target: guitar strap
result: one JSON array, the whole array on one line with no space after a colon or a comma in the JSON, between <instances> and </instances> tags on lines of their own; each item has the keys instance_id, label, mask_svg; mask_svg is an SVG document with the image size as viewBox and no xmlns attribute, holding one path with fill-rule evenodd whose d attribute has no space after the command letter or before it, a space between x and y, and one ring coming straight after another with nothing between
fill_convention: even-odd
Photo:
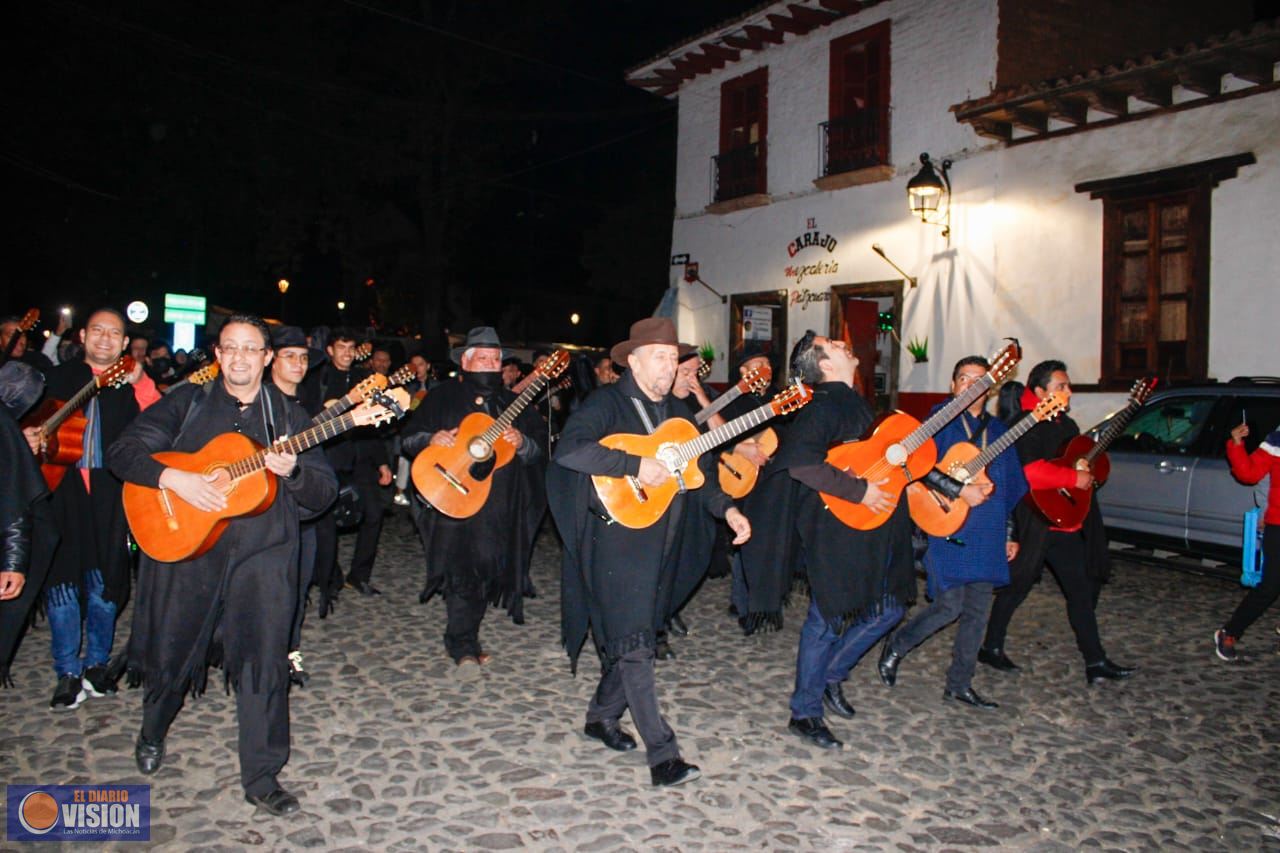
<instances>
[{"instance_id":1,"label":"guitar strap","mask_svg":"<svg viewBox=\"0 0 1280 853\"><path fill-rule=\"evenodd\" d=\"M184 417L177 434L174 439L174 446L177 446L179 441L202 403L209 395L211 391L213 383L209 382L199 387L199 391L193 395L185 413Z\"/></svg>"},{"instance_id":2,"label":"guitar strap","mask_svg":"<svg viewBox=\"0 0 1280 853\"><path fill-rule=\"evenodd\" d=\"M644 406L639 399L632 397L627 397L635 408L646 430L647 434L651 435L655 432L655 427ZM673 472L678 484L678 491L683 494L687 492L687 488L681 471Z\"/></svg>"}]
</instances>

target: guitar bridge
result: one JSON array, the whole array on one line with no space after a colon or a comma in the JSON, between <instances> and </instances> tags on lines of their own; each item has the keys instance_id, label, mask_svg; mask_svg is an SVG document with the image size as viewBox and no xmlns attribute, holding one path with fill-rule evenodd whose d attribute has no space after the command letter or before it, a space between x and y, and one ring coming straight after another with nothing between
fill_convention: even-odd
<instances>
[{"instance_id":1,"label":"guitar bridge","mask_svg":"<svg viewBox=\"0 0 1280 853\"><path fill-rule=\"evenodd\" d=\"M433 466L443 479L460 493L464 495L469 495L469 489L462 483L454 477L437 462Z\"/></svg>"},{"instance_id":2,"label":"guitar bridge","mask_svg":"<svg viewBox=\"0 0 1280 853\"><path fill-rule=\"evenodd\" d=\"M631 476L627 476L626 479L634 494L637 500L642 503L647 502L648 498L643 486L636 477Z\"/></svg>"},{"instance_id":3,"label":"guitar bridge","mask_svg":"<svg viewBox=\"0 0 1280 853\"><path fill-rule=\"evenodd\" d=\"M722 458L719 461L720 465L724 467L732 476L739 480L743 480L743 475L736 469Z\"/></svg>"},{"instance_id":4,"label":"guitar bridge","mask_svg":"<svg viewBox=\"0 0 1280 853\"><path fill-rule=\"evenodd\" d=\"M167 529L171 532L176 532L179 526L176 518L171 500L167 489L161 488L159 491L159 501L161 505L162 512L165 517Z\"/></svg>"},{"instance_id":5,"label":"guitar bridge","mask_svg":"<svg viewBox=\"0 0 1280 853\"><path fill-rule=\"evenodd\" d=\"M1059 495L1072 504L1075 505L1077 502L1073 495L1066 488L1061 488L1057 490Z\"/></svg>"}]
</instances>

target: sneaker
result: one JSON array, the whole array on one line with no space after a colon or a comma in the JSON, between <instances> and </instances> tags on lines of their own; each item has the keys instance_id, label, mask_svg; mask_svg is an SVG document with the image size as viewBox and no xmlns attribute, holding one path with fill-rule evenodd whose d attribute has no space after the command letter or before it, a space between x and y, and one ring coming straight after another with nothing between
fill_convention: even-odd
<instances>
[{"instance_id":1,"label":"sneaker","mask_svg":"<svg viewBox=\"0 0 1280 853\"><path fill-rule=\"evenodd\" d=\"M305 670L303 664L303 657L300 651L296 650L289 653L288 657L289 663L289 678L292 683L300 687L305 687L309 680L309 675Z\"/></svg>"},{"instance_id":2,"label":"sneaker","mask_svg":"<svg viewBox=\"0 0 1280 853\"><path fill-rule=\"evenodd\" d=\"M403 490L397 490L393 499L393 503L398 506L410 506L410 502L408 498L404 493Z\"/></svg>"},{"instance_id":3,"label":"sneaker","mask_svg":"<svg viewBox=\"0 0 1280 853\"><path fill-rule=\"evenodd\" d=\"M1226 633L1224 629L1220 629L1214 633L1215 652L1220 659L1229 662L1235 662L1239 660L1239 653L1236 647L1237 640L1238 639Z\"/></svg>"},{"instance_id":4,"label":"sneaker","mask_svg":"<svg viewBox=\"0 0 1280 853\"><path fill-rule=\"evenodd\" d=\"M95 697L103 697L118 693L117 683L109 676L107 665L87 668L83 675L83 686L89 695Z\"/></svg>"},{"instance_id":5,"label":"sneaker","mask_svg":"<svg viewBox=\"0 0 1280 853\"><path fill-rule=\"evenodd\" d=\"M87 698L87 694L83 688L80 676L67 674L59 678L56 689L50 704L51 709L55 711L67 711L75 709Z\"/></svg>"}]
</instances>

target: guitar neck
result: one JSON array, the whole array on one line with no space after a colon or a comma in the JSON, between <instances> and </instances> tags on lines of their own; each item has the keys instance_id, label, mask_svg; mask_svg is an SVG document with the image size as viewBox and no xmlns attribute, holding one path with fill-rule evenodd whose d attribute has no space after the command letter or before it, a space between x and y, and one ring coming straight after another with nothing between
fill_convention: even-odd
<instances>
[{"instance_id":1,"label":"guitar neck","mask_svg":"<svg viewBox=\"0 0 1280 853\"><path fill-rule=\"evenodd\" d=\"M908 453L914 452L961 412L966 409L995 384L995 379L988 373L977 380L964 393L957 396L903 439L901 443Z\"/></svg>"},{"instance_id":2,"label":"guitar neck","mask_svg":"<svg viewBox=\"0 0 1280 853\"><path fill-rule=\"evenodd\" d=\"M358 426L353 413L348 412L317 424L295 436L277 441L271 447L258 451L254 454L229 465L227 469L233 481L265 468L265 457L268 452L281 452L297 454Z\"/></svg>"},{"instance_id":3,"label":"guitar neck","mask_svg":"<svg viewBox=\"0 0 1280 853\"><path fill-rule=\"evenodd\" d=\"M696 424L702 424L742 395L743 391L739 385L735 384L713 402L699 411L695 416Z\"/></svg>"},{"instance_id":4,"label":"guitar neck","mask_svg":"<svg viewBox=\"0 0 1280 853\"><path fill-rule=\"evenodd\" d=\"M312 420L313 425L318 425L338 417L352 408L361 401L352 398L350 392L335 401L314 416Z\"/></svg>"},{"instance_id":5,"label":"guitar neck","mask_svg":"<svg viewBox=\"0 0 1280 853\"><path fill-rule=\"evenodd\" d=\"M548 377L541 373L535 372L528 377L528 383L517 397L482 435L483 440L491 445L495 443L536 396L548 382Z\"/></svg>"},{"instance_id":6,"label":"guitar neck","mask_svg":"<svg viewBox=\"0 0 1280 853\"><path fill-rule=\"evenodd\" d=\"M56 432L61 424L75 411L85 405L98 391L96 376L60 407L41 427L42 434L47 438Z\"/></svg>"},{"instance_id":7,"label":"guitar neck","mask_svg":"<svg viewBox=\"0 0 1280 853\"><path fill-rule=\"evenodd\" d=\"M1019 438L1040 422L1036 417L1028 416L1016 423L997 439L991 443L976 457L965 466L968 471L972 475L984 468L1000 454L1009 447Z\"/></svg>"},{"instance_id":8,"label":"guitar neck","mask_svg":"<svg viewBox=\"0 0 1280 853\"><path fill-rule=\"evenodd\" d=\"M1084 456L1085 461L1092 461L1101 453L1121 434L1140 405L1138 401L1131 399L1126 408L1112 418L1111 422L1098 439L1095 444Z\"/></svg>"},{"instance_id":9,"label":"guitar neck","mask_svg":"<svg viewBox=\"0 0 1280 853\"><path fill-rule=\"evenodd\" d=\"M678 445L677 451L684 464L741 434L762 424L774 417L773 404L766 404L696 438Z\"/></svg>"}]
</instances>

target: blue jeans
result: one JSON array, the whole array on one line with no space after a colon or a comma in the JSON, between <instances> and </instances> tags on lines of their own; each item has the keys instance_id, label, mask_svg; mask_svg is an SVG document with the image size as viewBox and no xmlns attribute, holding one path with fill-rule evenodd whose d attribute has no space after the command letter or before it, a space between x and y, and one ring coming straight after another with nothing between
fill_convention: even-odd
<instances>
[{"instance_id":1,"label":"blue jeans","mask_svg":"<svg viewBox=\"0 0 1280 853\"><path fill-rule=\"evenodd\" d=\"M802 628L798 651L795 689L790 704L792 717L798 719L823 717L822 694L827 685L843 682L862 656L898 623L905 611L897 602L889 601L885 602L882 612L847 628L843 634L836 634L822 616L815 602L811 601L807 617Z\"/></svg>"},{"instance_id":2,"label":"blue jeans","mask_svg":"<svg viewBox=\"0 0 1280 853\"><path fill-rule=\"evenodd\" d=\"M93 570L84 574L88 614L82 619L79 594L73 585L63 585L49 590L46 603L55 676L80 675L87 668L104 665L108 662L113 642L117 612L116 604L103 600L104 583L100 571ZM83 660L80 655L83 637L85 652Z\"/></svg>"}]
</instances>

